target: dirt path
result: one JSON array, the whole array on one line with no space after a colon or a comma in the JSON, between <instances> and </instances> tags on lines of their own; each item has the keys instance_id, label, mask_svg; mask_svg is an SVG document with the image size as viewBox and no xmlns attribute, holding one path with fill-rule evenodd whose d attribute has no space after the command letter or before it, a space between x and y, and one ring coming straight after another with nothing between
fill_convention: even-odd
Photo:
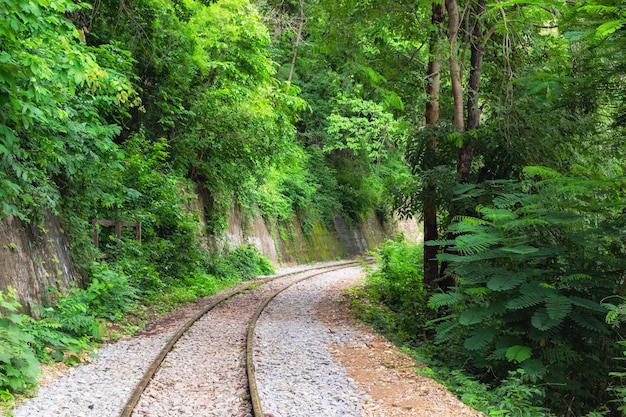
<instances>
[{"instance_id":1,"label":"dirt path","mask_svg":"<svg viewBox=\"0 0 626 417\"><path fill-rule=\"evenodd\" d=\"M332 288L327 297L319 307L318 314L331 331L339 331L343 328L350 327L367 336L363 339L370 341L353 346L333 346L332 351L336 361L346 368L351 378L355 380L362 390L368 393L375 401L364 406L371 416L384 417L470 417L483 417L483 414L466 406L445 388L433 380L422 376L416 371L417 366L411 358L366 325L355 319L353 313L343 300L346 288L362 284L362 278L354 277L343 281Z\"/></svg>"}]
</instances>

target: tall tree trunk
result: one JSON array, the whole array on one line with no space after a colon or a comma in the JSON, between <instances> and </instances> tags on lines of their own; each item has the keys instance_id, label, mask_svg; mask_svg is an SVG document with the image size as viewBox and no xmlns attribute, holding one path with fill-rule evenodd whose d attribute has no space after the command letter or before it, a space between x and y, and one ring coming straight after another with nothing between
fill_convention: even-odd
<instances>
[{"instance_id":1,"label":"tall tree trunk","mask_svg":"<svg viewBox=\"0 0 626 417\"><path fill-rule=\"evenodd\" d=\"M427 127L435 129L438 124L439 116L440 77L441 69L441 38L439 30L444 20L444 10L442 4L433 2L431 21L436 29L431 35L429 49L430 55L427 72L427 78L428 82L426 90L428 101L426 105L425 118ZM425 181L423 186L424 236L424 285L432 287L437 287L438 271L438 262L436 258L438 247L427 245L429 241L438 240L437 210L436 197L436 185L431 181ZM438 151L437 137L433 132L427 143L423 166L424 171L434 167Z\"/></svg>"},{"instance_id":2,"label":"tall tree trunk","mask_svg":"<svg viewBox=\"0 0 626 417\"><path fill-rule=\"evenodd\" d=\"M486 9L486 0L478 0L475 6L474 14L475 18L472 33L470 39L471 43L470 70L468 85L467 116L467 131L479 128L481 110L478 102L480 82L483 60L485 42L484 25L484 16ZM469 183L474 150L472 144L466 139L458 153L457 166L457 170L458 178L460 183Z\"/></svg>"},{"instance_id":3,"label":"tall tree trunk","mask_svg":"<svg viewBox=\"0 0 626 417\"><path fill-rule=\"evenodd\" d=\"M303 28L306 18L304 8L303 0L300 0L300 19L297 31L292 54L292 59L290 64L290 68L287 81L287 85L291 83L295 67L298 51L301 40L302 32Z\"/></svg>"},{"instance_id":4,"label":"tall tree trunk","mask_svg":"<svg viewBox=\"0 0 626 417\"><path fill-rule=\"evenodd\" d=\"M455 0L446 0L445 3L448 15L448 29L447 33L450 47L450 54L449 61L451 84L451 90L453 98L453 123L456 131L461 132L464 130L464 108L463 97L462 80L458 55L458 35L460 24L460 18L457 1Z\"/></svg>"}]
</instances>

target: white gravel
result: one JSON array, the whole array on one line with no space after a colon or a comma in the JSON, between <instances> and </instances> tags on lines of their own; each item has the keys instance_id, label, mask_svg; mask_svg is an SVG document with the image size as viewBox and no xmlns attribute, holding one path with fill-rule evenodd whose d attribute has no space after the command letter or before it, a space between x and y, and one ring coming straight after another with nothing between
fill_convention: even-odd
<instances>
[{"instance_id":1,"label":"white gravel","mask_svg":"<svg viewBox=\"0 0 626 417\"><path fill-rule=\"evenodd\" d=\"M259 319L255 334L255 363L256 373L263 411L277 417L347 416L354 417L364 415L362 404L370 398L363 393L358 391L355 383L347 374L344 368L334 363L332 355L328 348L330 344L341 345L367 342L358 340L363 337L347 328L332 333L316 316L317 307L325 294L324 290L326 286L341 279L362 273L361 268L350 268L314 278L295 285L278 295L269 305Z\"/></svg>"},{"instance_id":2,"label":"white gravel","mask_svg":"<svg viewBox=\"0 0 626 417\"><path fill-rule=\"evenodd\" d=\"M334 363L326 346L354 336L348 333L332 334L314 318L315 305L323 293L323 286L346 274L355 274L359 269L351 268L345 271L334 272L295 286L277 297L259 322L257 358L257 375L267 411L278 416L357 416L361 414L360 403L364 395L355 391L354 385L342 368ZM303 275L296 276L275 281L230 300L212 311L183 336L158 372L137 406L134 416L150 417L165 416L201 416L238 417L250 415L246 392L243 345L246 325L256 306L273 290ZM14 417L56 416L79 417L117 417L145 370L176 330L173 324L154 335L141 336L106 345L94 352L98 356L92 363L71 369L52 382L41 387L37 395L14 410ZM305 266L277 271L281 273L303 270Z\"/></svg>"}]
</instances>

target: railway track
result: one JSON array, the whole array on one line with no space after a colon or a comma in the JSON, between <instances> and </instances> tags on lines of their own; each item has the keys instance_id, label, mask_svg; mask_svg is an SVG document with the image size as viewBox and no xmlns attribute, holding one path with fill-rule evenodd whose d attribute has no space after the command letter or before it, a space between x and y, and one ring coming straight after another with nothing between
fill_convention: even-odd
<instances>
[{"instance_id":1,"label":"railway track","mask_svg":"<svg viewBox=\"0 0 626 417\"><path fill-rule=\"evenodd\" d=\"M313 268L252 282L242 288L228 292L205 307L183 325L171 338L151 364L135 388L122 410L120 417L150 417L175 413L181 415L223 416L227 415L263 417L272 415L263 411L258 390L253 359L254 349L254 330L258 318L273 298L291 286L314 277L344 269L358 266L360 262L345 262L330 266ZM215 373L214 369L220 369L219 374Z\"/></svg>"}]
</instances>

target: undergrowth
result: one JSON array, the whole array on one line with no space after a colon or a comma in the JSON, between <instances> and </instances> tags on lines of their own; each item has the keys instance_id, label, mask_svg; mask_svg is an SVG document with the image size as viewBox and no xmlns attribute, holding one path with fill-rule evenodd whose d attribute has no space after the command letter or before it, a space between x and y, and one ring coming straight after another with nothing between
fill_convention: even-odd
<instances>
[{"instance_id":1,"label":"undergrowth","mask_svg":"<svg viewBox=\"0 0 626 417\"><path fill-rule=\"evenodd\" d=\"M81 362L82 353L91 350L103 341L115 339L124 334L131 335L142 329L151 320L164 315L181 305L215 293L256 276L272 274L274 270L270 262L260 254L255 246L244 246L220 255L211 254L189 275L181 279L160 281L158 288L152 287L153 280L132 279L122 271L128 264L128 258L120 264L115 263L93 262L90 267L90 283L84 288L75 287L63 290L51 287L47 296L48 302L35 308L32 317L21 312L24 308L16 301L14 289L0 295L0 409L9 413L16 400L32 393L40 373L40 364L62 362L71 366ZM141 282L151 287L149 291L139 286Z\"/></svg>"},{"instance_id":2,"label":"undergrowth","mask_svg":"<svg viewBox=\"0 0 626 417\"><path fill-rule=\"evenodd\" d=\"M542 392L539 388L522 383L524 370L512 371L508 379L504 380L498 387L492 387L473 378L465 373L460 369L451 369L440 362L432 355L433 344L425 339L421 339L417 343L415 338L407 337L406 331L400 323L403 319L399 318L399 314L383 304L376 288L379 277L370 276L370 281L366 286L351 289L348 293L353 310L359 319L369 324L393 343L401 347L403 351L413 357L419 367L421 375L435 379L458 397L463 403L492 417L548 417L553 416L542 407L535 405L537 398L541 398Z\"/></svg>"},{"instance_id":3,"label":"undergrowth","mask_svg":"<svg viewBox=\"0 0 626 417\"><path fill-rule=\"evenodd\" d=\"M366 285L352 289L348 293L351 305L358 318L369 324L391 341L399 346L419 364L421 373L438 381L460 398L462 402L492 417L548 417L553 416L544 408L536 404L544 395L542 389L526 380L523 369L512 370L508 377L495 387L478 381L462 369L452 369L440 360L434 353L439 347L431 342L434 312L426 306L427 297L421 285L422 279L421 266L421 246L410 244L401 240L400 242L389 241L383 244L376 255L380 267L369 274Z\"/></svg>"}]
</instances>

